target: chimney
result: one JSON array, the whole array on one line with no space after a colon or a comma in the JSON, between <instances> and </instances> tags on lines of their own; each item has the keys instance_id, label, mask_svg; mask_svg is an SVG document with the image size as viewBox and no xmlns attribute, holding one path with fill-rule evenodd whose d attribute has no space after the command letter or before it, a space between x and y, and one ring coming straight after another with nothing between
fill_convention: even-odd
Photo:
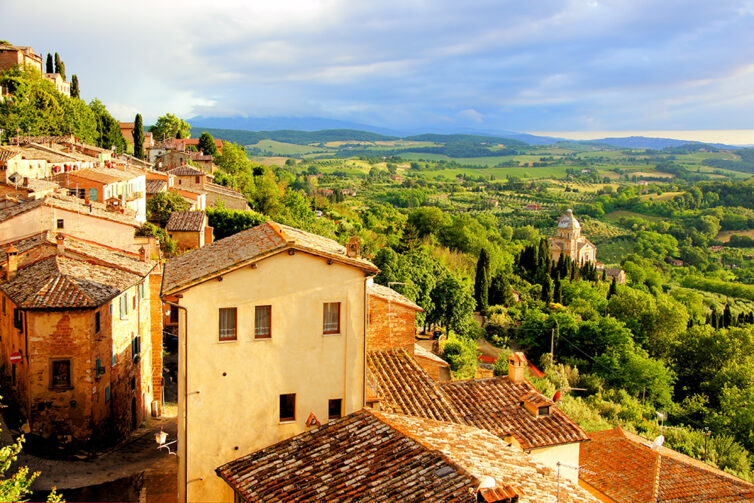
<instances>
[{"instance_id":1,"label":"chimney","mask_svg":"<svg viewBox=\"0 0 754 503\"><path fill-rule=\"evenodd\" d=\"M139 250L139 257L142 262L146 262L146 251L144 246L141 246Z\"/></svg>"},{"instance_id":2,"label":"chimney","mask_svg":"<svg viewBox=\"0 0 754 503\"><path fill-rule=\"evenodd\" d=\"M346 255L350 258L358 258L360 254L361 240L356 236L352 236L349 240L346 245Z\"/></svg>"},{"instance_id":3,"label":"chimney","mask_svg":"<svg viewBox=\"0 0 754 503\"><path fill-rule=\"evenodd\" d=\"M12 245L6 249L7 259L7 280L10 281L16 276L18 264L18 250Z\"/></svg>"},{"instance_id":4,"label":"chimney","mask_svg":"<svg viewBox=\"0 0 754 503\"><path fill-rule=\"evenodd\" d=\"M528 362L523 352L513 352L508 358L508 376L510 381L515 384L523 382L525 377L524 373Z\"/></svg>"},{"instance_id":5,"label":"chimney","mask_svg":"<svg viewBox=\"0 0 754 503\"><path fill-rule=\"evenodd\" d=\"M57 251L57 255L65 255L65 242L64 244L65 237L64 235L60 233L56 235Z\"/></svg>"}]
</instances>

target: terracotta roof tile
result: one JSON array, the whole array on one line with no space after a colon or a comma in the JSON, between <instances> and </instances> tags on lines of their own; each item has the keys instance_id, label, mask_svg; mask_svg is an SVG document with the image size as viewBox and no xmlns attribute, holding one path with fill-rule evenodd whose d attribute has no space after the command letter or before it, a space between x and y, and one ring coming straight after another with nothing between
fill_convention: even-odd
<instances>
[{"instance_id":1,"label":"terracotta roof tile","mask_svg":"<svg viewBox=\"0 0 754 503\"><path fill-rule=\"evenodd\" d=\"M434 362L443 366L447 367L450 365L445 360L426 349L419 344L415 342L414 349L414 358L423 358Z\"/></svg>"},{"instance_id":2,"label":"terracotta roof tile","mask_svg":"<svg viewBox=\"0 0 754 503\"><path fill-rule=\"evenodd\" d=\"M146 180L145 185L147 195L148 194L153 194L164 191L167 187L167 182L163 180Z\"/></svg>"},{"instance_id":3,"label":"terracotta roof tile","mask_svg":"<svg viewBox=\"0 0 754 503\"><path fill-rule=\"evenodd\" d=\"M441 452L476 478L491 477L496 481L498 489L508 485L515 487L519 493L521 503L555 503L559 492L560 502L597 502L594 497L568 480L561 478L559 483L553 470L534 461L529 455L514 447L488 431L471 426L437 421L429 419L384 413L375 413L375 415L405 434L417 440L427 447Z\"/></svg>"},{"instance_id":4,"label":"terracotta roof tile","mask_svg":"<svg viewBox=\"0 0 754 503\"><path fill-rule=\"evenodd\" d=\"M368 294L396 303L401 304L418 311L423 311L423 309L412 301L391 288L372 282L367 287Z\"/></svg>"},{"instance_id":5,"label":"terracotta roof tile","mask_svg":"<svg viewBox=\"0 0 754 503\"><path fill-rule=\"evenodd\" d=\"M402 349L383 351L369 351L367 355L367 365L377 385L376 391L382 407L387 411L397 413L451 422L463 423L461 418L437 384L416 362L412 356Z\"/></svg>"},{"instance_id":6,"label":"terracotta roof tile","mask_svg":"<svg viewBox=\"0 0 754 503\"><path fill-rule=\"evenodd\" d=\"M375 273L379 270L370 262L364 259L347 257L345 247L332 240L269 221L265 223L214 242L204 247L169 260L166 264L163 279L163 293L174 293L193 284L201 282L224 272L230 271L265 256L290 248L306 251Z\"/></svg>"},{"instance_id":7,"label":"terracotta roof tile","mask_svg":"<svg viewBox=\"0 0 754 503\"><path fill-rule=\"evenodd\" d=\"M0 210L0 222L4 221L43 205L45 205L59 209L105 219L136 227L141 227L132 214L113 211L108 211L105 205L95 202L86 203L82 200L75 197L67 196L59 194L47 195L43 198L23 202L7 208Z\"/></svg>"},{"instance_id":8,"label":"terracotta roof tile","mask_svg":"<svg viewBox=\"0 0 754 503\"><path fill-rule=\"evenodd\" d=\"M586 433L557 408L553 406L548 416L533 417L522 405L522 397L533 392L540 393L532 384L525 380L515 385L508 376L482 379L437 383L457 412L464 423L486 429L502 438L512 435L523 449L528 449L588 440Z\"/></svg>"},{"instance_id":9,"label":"terracotta roof tile","mask_svg":"<svg viewBox=\"0 0 754 503\"><path fill-rule=\"evenodd\" d=\"M203 176L212 177L204 171L189 165L184 165L170 170L167 172L171 175L178 176Z\"/></svg>"},{"instance_id":10,"label":"terracotta roof tile","mask_svg":"<svg viewBox=\"0 0 754 503\"><path fill-rule=\"evenodd\" d=\"M166 225L166 231L192 231L199 232L203 231L206 217L204 211L181 211L172 213L169 220Z\"/></svg>"},{"instance_id":11,"label":"terracotta roof tile","mask_svg":"<svg viewBox=\"0 0 754 503\"><path fill-rule=\"evenodd\" d=\"M53 256L20 269L15 277L0 286L0 290L10 297L15 304L24 309L62 309L98 307L140 281L142 276L110 267L98 265L82 260L78 260L63 256Z\"/></svg>"},{"instance_id":12,"label":"terracotta roof tile","mask_svg":"<svg viewBox=\"0 0 754 503\"><path fill-rule=\"evenodd\" d=\"M373 413L363 410L233 461L218 468L217 472L244 501L347 501L352 500L375 501L469 501L469 490L476 487L477 481L466 471L449 461L442 453L432 450L396 429Z\"/></svg>"},{"instance_id":13,"label":"terracotta roof tile","mask_svg":"<svg viewBox=\"0 0 754 503\"><path fill-rule=\"evenodd\" d=\"M581 480L619 503L648 503L658 501L675 503L690 502L708 502L713 503L754 501L754 485L702 462L662 446L659 451L651 450L651 441L618 428L617 429L590 433L591 441L580 445L580 461L585 470L580 473Z\"/></svg>"}]
</instances>

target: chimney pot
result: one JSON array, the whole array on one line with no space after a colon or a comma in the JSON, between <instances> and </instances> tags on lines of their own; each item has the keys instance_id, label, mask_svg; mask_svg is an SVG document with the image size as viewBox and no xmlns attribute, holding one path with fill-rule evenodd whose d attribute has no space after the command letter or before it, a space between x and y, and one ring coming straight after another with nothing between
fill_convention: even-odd
<instances>
[{"instance_id":1,"label":"chimney pot","mask_svg":"<svg viewBox=\"0 0 754 503\"><path fill-rule=\"evenodd\" d=\"M64 235L60 233L56 235L57 250L57 254L60 255L64 255L65 253L65 237Z\"/></svg>"},{"instance_id":2,"label":"chimney pot","mask_svg":"<svg viewBox=\"0 0 754 503\"><path fill-rule=\"evenodd\" d=\"M18 263L17 260L18 250L12 245L6 249L7 259L7 280L10 281L16 276L17 272L17 267Z\"/></svg>"},{"instance_id":3,"label":"chimney pot","mask_svg":"<svg viewBox=\"0 0 754 503\"><path fill-rule=\"evenodd\" d=\"M527 366L528 362L523 352L514 352L508 358L508 376L510 381L515 384L522 383L525 377L524 373Z\"/></svg>"}]
</instances>

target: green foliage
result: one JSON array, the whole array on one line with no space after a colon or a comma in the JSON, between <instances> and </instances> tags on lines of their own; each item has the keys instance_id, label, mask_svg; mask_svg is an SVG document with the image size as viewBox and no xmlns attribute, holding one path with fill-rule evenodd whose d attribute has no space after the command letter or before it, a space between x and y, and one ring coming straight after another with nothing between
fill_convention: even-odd
<instances>
[{"instance_id":1,"label":"green foliage","mask_svg":"<svg viewBox=\"0 0 754 503\"><path fill-rule=\"evenodd\" d=\"M144 136L143 123L141 114L136 114L134 122L134 128L132 133L133 137L134 149L134 157L140 159L144 159Z\"/></svg>"},{"instance_id":2,"label":"green foliage","mask_svg":"<svg viewBox=\"0 0 754 503\"><path fill-rule=\"evenodd\" d=\"M483 314L485 314L489 306L488 299L491 275L490 268L490 259L488 251L483 248L480 253L479 258L477 262L474 286L474 296L478 310Z\"/></svg>"},{"instance_id":3,"label":"green foliage","mask_svg":"<svg viewBox=\"0 0 754 503\"><path fill-rule=\"evenodd\" d=\"M80 97L80 93L79 80L76 74L72 75L70 90L70 94L71 98L74 98L79 99Z\"/></svg>"},{"instance_id":4,"label":"green foliage","mask_svg":"<svg viewBox=\"0 0 754 503\"><path fill-rule=\"evenodd\" d=\"M442 352L442 356L450 365L454 378L459 379L469 379L475 376L478 363L477 356L477 345L474 339L467 338L451 333L443 345Z\"/></svg>"},{"instance_id":5,"label":"green foliage","mask_svg":"<svg viewBox=\"0 0 754 503\"><path fill-rule=\"evenodd\" d=\"M56 52L54 56L54 73L59 73L64 81L66 79L65 70L65 66L62 60L57 52Z\"/></svg>"},{"instance_id":6,"label":"green foliage","mask_svg":"<svg viewBox=\"0 0 754 503\"><path fill-rule=\"evenodd\" d=\"M448 329L461 333L465 333L469 326L472 318L475 302L468 286L465 281L454 274L450 273L438 281L431 293L431 298L434 308L428 315L430 322L438 323Z\"/></svg>"},{"instance_id":7,"label":"green foliage","mask_svg":"<svg viewBox=\"0 0 754 503\"><path fill-rule=\"evenodd\" d=\"M189 211L190 205L179 193L172 191L167 192L160 192L156 194L147 201L147 217L150 221L159 223L163 228L172 214L177 211Z\"/></svg>"},{"instance_id":8,"label":"green foliage","mask_svg":"<svg viewBox=\"0 0 754 503\"><path fill-rule=\"evenodd\" d=\"M135 231L137 236L143 236L154 237L158 239L161 248L164 253L168 255L173 255L177 250L177 242L169 237L168 233L164 229L146 221L139 230Z\"/></svg>"},{"instance_id":9,"label":"green foliage","mask_svg":"<svg viewBox=\"0 0 754 503\"><path fill-rule=\"evenodd\" d=\"M218 154L218 150L212 135L205 131L201 133L198 143L198 149L206 155L210 155L215 156Z\"/></svg>"},{"instance_id":10,"label":"green foliage","mask_svg":"<svg viewBox=\"0 0 754 503\"><path fill-rule=\"evenodd\" d=\"M153 133L156 142L163 139L176 138L189 138L190 134L191 126L184 120L171 113L168 113L159 117L154 125L150 126L149 131Z\"/></svg>"},{"instance_id":11,"label":"green foliage","mask_svg":"<svg viewBox=\"0 0 754 503\"><path fill-rule=\"evenodd\" d=\"M711 278L692 275L682 278L681 284L685 287L705 291L719 293L749 300L754 300L754 285L748 285Z\"/></svg>"},{"instance_id":12,"label":"green foliage","mask_svg":"<svg viewBox=\"0 0 754 503\"><path fill-rule=\"evenodd\" d=\"M54 73L54 70L53 57L51 53L48 53L47 56L46 60L45 73Z\"/></svg>"},{"instance_id":13,"label":"green foliage","mask_svg":"<svg viewBox=\"0 0 754 503\"><path fill-rule=\"evenodd\" d=\"M223 208L208 208L206 212L209 224L214 230L215 239L221 239L265 222L267 219L264 215L251 211L245 211L231 210Z\"/></svg>"},{"instance_id":14,"label":"green foliage","mask_svg":"<svg viewBox=\"0 0 754 503\"><path fill-rule=\"evenodd\" d=\"M102 148L108 149L113 148L119 152L124 152L126 149L126 142L122 135L119 123L110 114L105 107L99 100L95 98L90 102L89 106L95 115L97 136L96 137L96 145Z\"/></svg>"},{"instance_id":15,"label":"green foliage","mask_svg":"<svg viewBox=\"0 0 754 503\"><path fill-rule=\"evenodd\" d=\"M508 358L512 352L509 348L504 348L498 356L493 366L493 372L495 376L504 376L508 375L509 367L508 362Z\"/></svg>"}]
</instances>

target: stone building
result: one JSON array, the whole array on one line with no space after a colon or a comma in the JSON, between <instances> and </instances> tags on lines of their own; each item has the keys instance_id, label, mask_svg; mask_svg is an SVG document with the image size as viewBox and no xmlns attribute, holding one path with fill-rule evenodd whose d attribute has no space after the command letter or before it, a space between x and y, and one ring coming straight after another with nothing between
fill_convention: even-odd
<instances>
[{"instance_id":1,"label":"stone building","mask_svg":"<svg viewBox=\"0 0 754 503\"><path fill-rule=\"evenodd\" d=\"M160 299L152 297L155 283L159 284L159 277L151 278L157 264L138 254L125 252L60 234L52 238L49 232L2 245L0 278L0 359L7 400L14 406L25 422L23 429L33 437L49 443L91 448L115 442L137 427L151 412L155 397L159 401L161 390L155 388L155 376L161 388L161 345L153 349L151 312L160 309ZM161 326L155 328L161 336Z\"/></svg>"},{"instance_id":2,"label":"stone building","mask_svg":"<svg viewBox=\"0 0 754 503\"><path fill-rule=\"evenodd\" d=\"M43 69L43 64L42 57L34 53L31 47L24 46L0 45L0 73L17 65L32 68L42 73Z\"/></svg>"},{"instance_id":3,"label":"stone building","mask_svg":"<svg viewBox=\"0 0 754 503\"><path fill-rule=\"evenodd\" d=\"M416 313L423 311L418 305L389 287L378 284L370 280L367 287L368 301L367 350L385 350L400 348L412 353L414 351L415 339Z\"/></svg>"},{"instance_id":4,"label":"stone building","mask_svg":"<svg viewBox=\"0 0 754 503\"><path fill-rule=\"evenodd\" d=\"M570 257L573 263L580 265L589 262L596 263L596 254L597 250L596 246L585 237L581 235L581 225L574 215L571 209L568 209L567 213L560 218L558 222L557 231L555 236L549 238L550 248L550 257L553 262L557 262L561 256Z\"/></svg>"},{"instance_id":5,"label":"stone building","mask_svg":"<svg viewBox=\"0 0 754 503\"><path fill-rule=\"evenodd\" d=\"M165 228L171 239L175 240L179 248L185 250L202 248L213 241L213 228L207 225L207 218L204 211L181 211L172 213L167 223Z\"/></svg>"},{"instance_id":6,"label":"stone building","mask_svg":"<svg viewBox=\"0 0 754 503\"><path fill-rule=\"evenodd\" d=\"M215 207L221 200L223 205L226 209L237 210L248 210L248 203L243 195L240 191L216 184L212 182L213 176L203 170L187 165L183 165L167 172L175 179L173 186L178 189L199 192L206 194L206 205L209 207Z\"/></svg>"}]
</instances>

